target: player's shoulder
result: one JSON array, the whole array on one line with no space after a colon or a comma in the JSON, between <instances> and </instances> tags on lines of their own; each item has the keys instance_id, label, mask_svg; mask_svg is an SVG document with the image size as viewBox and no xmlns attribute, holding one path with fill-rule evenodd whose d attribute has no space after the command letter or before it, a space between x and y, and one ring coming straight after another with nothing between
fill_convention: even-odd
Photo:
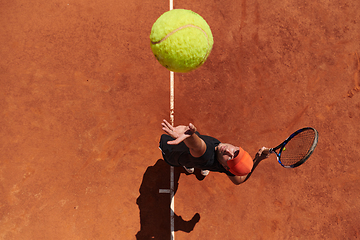
<instances>
[{"instance_id":1,"label":"player's shoulder","mask_svg":"<svg viewBox=\"0 0 360 240\"><path fill-rule=\"evenodd\" d=\"M216 148L220 143L221 142L217 139L213 137L205 135L200 135L200 137L205 143L207 150L207 151L211 151L212 152L216 150Z\"/></svg>"},{"instance_id":2,"label":"player's shoulder","mask_svg":"<svg viewBox=\"0 0 360 240\"><path fill-rule=\"evenodd\" d=\"M197 135L205 141L211 142L212 143L219 144L220 142L219 140L214 137L207 135L203 135L199 134Z\"/></svg>"}]
</instances>

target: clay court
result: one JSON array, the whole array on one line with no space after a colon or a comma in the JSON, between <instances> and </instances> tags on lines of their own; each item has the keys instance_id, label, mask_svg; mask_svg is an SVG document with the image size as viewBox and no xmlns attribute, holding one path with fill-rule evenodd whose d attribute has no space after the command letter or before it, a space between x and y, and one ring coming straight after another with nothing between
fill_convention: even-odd
<instances>
[{"instance_id":1,"label":"clay court","mask_svg":"<svg viewBox=\"0 0 360 240\"><path fill-rule=\"evenodd\" d=\"M124 240L171 239L170 208L170 194L158 190L170 188L170 168L163 160L158 147L163 119L170 119L170 72L158 63L151 51L149 36L152 25L161 14L169 10L169 1L161 0L102 0L2 1L0 8L0 240L51 240L119 239ZM175 73L175 125L193 123L200 133L240 146L254 156L261 146L274 147L299 128L310 126L319 130L319 144L306 164L294 169L285 169L278 164L274 155L261 163L248 181L236 187L224 174L212 172L204 178L175 167L174 236L175 240L281 239L360 239L360 137L360 2L353 0L240 0L206 1L174 0L174 8L189 9L201 15L211 27L214 38L213 50L203 66L188 73Z\"/></svg>"}]
</instances>

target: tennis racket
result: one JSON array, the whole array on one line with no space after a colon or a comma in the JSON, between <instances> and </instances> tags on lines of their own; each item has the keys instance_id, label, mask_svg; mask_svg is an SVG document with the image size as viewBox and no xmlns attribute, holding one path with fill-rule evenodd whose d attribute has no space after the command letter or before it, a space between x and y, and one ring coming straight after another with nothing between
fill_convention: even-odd
<instances>
[{"instance_id":1,"label":"tennis racket","mask_svg":"<svg viewBox=\"0 0 360 240\"><path fill-rule=\"evenodd\" d=\"M305 162L310 156L313 152L318 142L318 133L316 129L310 127L306 127L298 130L289 136L286 140L276 147L269 150L270 153L276 153L278 162L284 167L287 168L294 168L299 166Z\"/></svg>"}]
</instances>

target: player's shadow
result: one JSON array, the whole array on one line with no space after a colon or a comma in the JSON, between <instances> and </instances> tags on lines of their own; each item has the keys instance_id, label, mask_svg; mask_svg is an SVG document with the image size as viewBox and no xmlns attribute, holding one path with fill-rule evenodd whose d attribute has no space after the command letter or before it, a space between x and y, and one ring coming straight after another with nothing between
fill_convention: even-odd
<instances>
[{"instance_id":1,"label":"player's shadow","mask_svg":"<svg viewBox=\"0 0 360 240\"><path fill-rule=\"evenodd\" d=\"M140 223L141 225L140 230L136 235L136 240L143 240L154 239L159 240L163 239L166 240L170 239L171 230L170 229L170 193L159 193L159 189L170 189L170 167L164 160L159 159L154 166L149 166L144 174L142 183L139 190L140 194L136 202L140 211ZM174 213L174 231L178 231L191 232L194 228L196 224L200 219L199 213L194 214L191 220L187 221L183 220L181 216L179 216ZM175 168L174 175L174 194L177 191L179 178L181 174L186 172L181 168ZM199 176L200 174L196 173L197 179L201 180L204 178Z\"/></svg>"}]
</instances>

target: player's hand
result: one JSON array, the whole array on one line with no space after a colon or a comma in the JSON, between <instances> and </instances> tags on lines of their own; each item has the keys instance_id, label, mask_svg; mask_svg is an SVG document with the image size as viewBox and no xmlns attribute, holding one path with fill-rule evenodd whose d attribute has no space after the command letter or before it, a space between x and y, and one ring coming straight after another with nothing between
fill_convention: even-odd
<instances>
[{"instance_id":1,"label":"player's hand","mask_svg":"<svg viewBox=\"0 0 360 240\"><path fill-rule=\"evenodd\" d=\"M265 147L262 147L262 149L261 147L256 155L258 157L262 160L269 157L270 153L270 149Z\"/></svg>"},{"instance_id":2,"label":"player's hand","mask_svg":"<svg viewBox=\"0 0 360 240\"><path fill-rule=\"evenodd\" d=\"M163 130L173 138L176 140L166 142L171 145L176 145L183 141L187 138L191 137L196 131L196 127L191 123L190 122L188 126L181 125L174 127L169 123L165 120L163 120L162 127Z\"/></svg>"}]
</instances>

